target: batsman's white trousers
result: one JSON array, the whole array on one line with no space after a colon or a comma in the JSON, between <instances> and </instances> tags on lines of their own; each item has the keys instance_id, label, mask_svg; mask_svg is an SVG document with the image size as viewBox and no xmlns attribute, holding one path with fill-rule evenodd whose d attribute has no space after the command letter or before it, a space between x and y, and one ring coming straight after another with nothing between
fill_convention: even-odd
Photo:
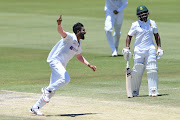
<instances>
[{"instance_id":1,"label":"batsman's white trousers","mask_svg":"<svg viewBox=\"0 0 180 120\"><path fill-rule=\"evenodd\" d=\"M106 13L105 22L105 31L107 39L107 40L112 51L112 52L116 49L118 48L120 36L121 34L121 32L120 32L123 21L124 15L124 11L121 11L117 14L111 13L107 11ZM112 37L113 26L114 28L114 33Z\"/></svg>"},{"instance_id":2,"label":"batsman's white trousers","mask_svg":"<svg viewBox=\"0 0 180 120\"><path fill-rule=\"evenodd\" d=\"M134 54L133 58L134 60L134 64L141 63L141 64L145 64L146 61L146 64L151 61L156 61L156 50L153 46L153 48L151 48L147 50L134 49Z\"/></svg>"},{"instance_id":3,"label":"batsman's white trousers","mask_svg":"<svg viewBox=\"0 0 180 120\"><path fill-rule=\"evenodd\" d=\"M55 60L55 61L50 62L49 65L52 70L51 74L50 83L48 87L47 86L47 90L56 90L61 88L66 85L66 84L70 82L70 77L67 72L65 68L60 61Z\"/></svg>"}]
</instances>

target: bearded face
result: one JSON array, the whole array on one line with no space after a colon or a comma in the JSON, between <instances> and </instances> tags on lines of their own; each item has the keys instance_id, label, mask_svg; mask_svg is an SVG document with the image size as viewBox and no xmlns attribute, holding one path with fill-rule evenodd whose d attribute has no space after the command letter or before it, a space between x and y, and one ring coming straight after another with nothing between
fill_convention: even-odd
<instances>
[{"instance_id":1,"label":"bearded face","mask_svg":"<svg viewBox=\"0 0 180 120\"><path fill-rule=\"evenodd\" d=\"M142 12L138 14L137 15L141 21L147 22L148 17L149 13L148 11L143 11L145 12Z\"/></svg>"},{"instance_id":2,"label":"bearded face","mask_svg":"<svg viewBox=\"0 0 180 120\"><path fill-rule=\"evenodd\" d=\"M81 39L84 40L85 38L84 33L81 32L80 35Z\"/></svg>"},{"instance_id":3,"label":"bearded face","mask_svg":"<svg viewBox=\"0 0 180 120\"><path fill-rule=\"evenodd\" d=\"M87 33L86 32L84 28L83 26L82 28L79 35L80 35L80 37L83 41L85 38L85 36L83 36Z\"/></svg>"}]
</instances>

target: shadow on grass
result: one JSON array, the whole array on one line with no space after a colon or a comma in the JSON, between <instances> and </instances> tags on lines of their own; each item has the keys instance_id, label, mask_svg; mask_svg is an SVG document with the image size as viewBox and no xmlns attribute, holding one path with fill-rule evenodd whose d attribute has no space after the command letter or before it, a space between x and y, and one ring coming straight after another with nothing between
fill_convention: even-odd
<instances>
[{"instance_id":1,"label":"shadow on grass","mask_svg":"<svg viewBox=\"0 0 180 120\"><path fill-rule=\"evenodd\" d=\"M122 56L124 55L118 54L118 56Z\"/></svg>"},{"instance_id":2,"label":"shadow on grass","mask_svg":"<svg viewBox=\"0 0 180 120\"><path fill-rule=\"evenodd\" d=\"M138 95L140 96L136 96L139 97L149 97L149 95ZM160 94L157 96L166 96L170 94L168 94Z\"/></svg>"},{"instance_id":3,"label":"shadow on grass","mask_svg":"<svg viewBox=\"0 0 180 120\"><path fill-rule=\"evenodd\" d=\"M65 114L51 115L46 115L46 117L57 116L62 116L73 117L86 115L90 115L99 114L97 113L82 113L78 114Z\"/></svg>"},{"instance_id":4,"label":"shadow on grass","mask_svg":"<svg viewBox=\"0 0 180 120\"><path fill-rule=\"evenodd\" d=\"M112 57L112 56L110 55L103 55L99 57L111 57L114 58L115 57L123 57L123 55L119 54L117 55L119 56L114 56Z\"/></svg>"}]
</instances>

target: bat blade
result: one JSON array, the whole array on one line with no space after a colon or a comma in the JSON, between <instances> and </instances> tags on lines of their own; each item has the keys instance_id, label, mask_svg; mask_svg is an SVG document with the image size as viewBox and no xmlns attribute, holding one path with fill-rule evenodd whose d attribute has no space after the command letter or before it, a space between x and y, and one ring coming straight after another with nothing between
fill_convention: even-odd
<instances>
[{"instance_id":1,"label":"bat blade","mask_svg":"<svg viewBox=\"0 0 180 120\"><path fill-rule=\"evenodd\" d=\"M129 98L133 97L132 93L131 84L131 70L128 66L126 69L126 90L128 98Z\"/></svg>"}]
</instances>

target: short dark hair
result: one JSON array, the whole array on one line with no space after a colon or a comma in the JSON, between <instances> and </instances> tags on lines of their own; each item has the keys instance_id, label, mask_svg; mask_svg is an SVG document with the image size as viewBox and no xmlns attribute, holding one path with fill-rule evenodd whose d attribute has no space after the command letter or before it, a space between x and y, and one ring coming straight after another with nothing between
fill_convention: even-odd
<instances>
[{"instance_id":1,"label":"short dark hair","mask_svg":"<svg viewBox=\"0 0 180 120\"><path fill-rule=\"evenodd\" d=\"M78 30L81 31L81 28L84 27L83 24L78 22L79 23L74 24L73 29L73 31L76 35Z\"/></svg>"}]
</instances>

